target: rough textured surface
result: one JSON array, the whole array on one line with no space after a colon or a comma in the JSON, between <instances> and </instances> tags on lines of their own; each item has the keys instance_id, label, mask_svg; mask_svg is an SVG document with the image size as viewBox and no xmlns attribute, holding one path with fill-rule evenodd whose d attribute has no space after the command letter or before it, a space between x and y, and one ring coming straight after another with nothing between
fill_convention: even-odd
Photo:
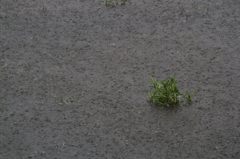
<instances>
[{"instance_id":1,"label":"rough textured surface","mask_svg":"<svg viewBox=\"0 0 240 159\"><path fill-rule=\"evenodd\" d=\"M0 0L0 7L0 159L7 159L46 158L50 159L91 158L116 158L143 159L147 158L168 159L178 158L235 159L240 159L240 123L239 118L240 106L240 1L232 0L128 0L126 4L113 7L106 7L103 1L99 0L16 0ZM170 109L164 107L151 105L147 100L147 94L150 88L149 74L161 81L175 74L179 82L178 86L181 91L196 91L191 105Z\"/></svg>"}]
</instances>

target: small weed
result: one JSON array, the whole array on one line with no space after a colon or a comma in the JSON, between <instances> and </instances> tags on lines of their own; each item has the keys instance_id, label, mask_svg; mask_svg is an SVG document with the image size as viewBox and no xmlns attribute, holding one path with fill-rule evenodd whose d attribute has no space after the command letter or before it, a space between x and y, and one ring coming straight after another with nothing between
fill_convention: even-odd
<instances>
[{"instance_id":1,"label":"small weed","mask_svg":"<svg viewBox=\"0 0 240 159\"><path fill-rule=\"evenodd\" d=\"M106 0L105 3L106 6L110 6L113 7L117 5L117 2L113 0Z\"/></svg>"},{"instance_id":2,"label":"small weed","mask_svg":"<svg viewBox=\"0 0 240 159\"><path fill-rule=\"evenodd\" d=\"M70 104L71 103L76 101L74 100L70 100L68 101L62 98L62 102L66 104Z\"/></svg>"},{"instance_id":3,"label":"small weed","mask_svg":"<svg viewBox=\"0 0 240 159\"><path fill-rule=\"evenodd\" d=\"M118 2L118 0L105 0L105 5L107 6L114 7L118 5L119 4L123 5L128 1L126 0L121 0L121 3Z\"/></svg>"},{"instance_id":4,"label":"small weed","mask_svg":"<svg viewBox=\"0 0 240 159\"><path fill-rule=\"evenodd\" d=\"M185 94L186 101L187 103L191 103L192 101L192 97L194 94L194 93L193 91L190 95L186 90L186 96Z\"/></svg>"},{"instance_id":5,"label":"small weed","mask_svg":"<svg viewBox=\"0 0 240 159\"><path fill-rule=\"evenodd\" d=\"M177 105L181 102L183 102L183 100L181 100L182 95L183 96L179 91L175 84L178 82L175 79L175 74L174 77L168 77L168 80L156 81L153 77L149 77L151 78L152 87L154 88L154 91L150 91L150 92L148 95L149 100L154 103L156 103L160 105L171 106ZM189 104L192 100L192 97L194 93L190 94L187 91L185 96L187 104L188 102Z\"/></svg>"}]
</instances>

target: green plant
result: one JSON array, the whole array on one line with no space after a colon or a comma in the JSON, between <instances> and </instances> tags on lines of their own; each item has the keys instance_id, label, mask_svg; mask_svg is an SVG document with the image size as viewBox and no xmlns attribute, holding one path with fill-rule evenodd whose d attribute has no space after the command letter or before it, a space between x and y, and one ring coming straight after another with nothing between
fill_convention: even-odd
<instances>
[{"instance_id":1,"label":"green plant","mask_svg":"<svg viewBox=\"0 0 240 159\"><path fill-rule=\"evenodd\" d=\"M105 3L106 6L116 6L117 4L117 2L113 0L106 0Z\"/></svg>"},{"instance_id":2,"label":"green plant","mask_svg":"<svg viewBox=\"0 0 240 159\"><path fill-rule=\"evenodd\" d=\"M186 90L186 96L185 94L186 101L187 103L191 103L192 101L192 97L194 94L194 93L193 91L190 95Z\"/></svg>"},{"instance_id":3,"label":"green plant","mask_svg":"<svg viewBox=\"0 0 240 159\"><path fill-rule=\"evenodd\" d=\"M161 105L170 106L178 105L181 101L182 103L181 97L183 96L175 85L177 82L175 79L175 74L174 77L168 77L168 80L164 80L160 81L155 80L151 75L150 79L151 78L152 87L154 88L154 91L150 91L148 95L149 100L154 103ZM192 99L193 93L192 94L188 94L186 91L186 102L190 103Z\"/></svg>"},{"instance_id":4,"label":"green plant","mask_svg":"<svg viewBox=\"0 0 240 159\"><path fill-rule=\"evenodd\" d=\"M70 100L68 101L62 98L62 102L66 104L70 104L71 103L76 101L74 100Z\"/></svg>"}]
</instances>

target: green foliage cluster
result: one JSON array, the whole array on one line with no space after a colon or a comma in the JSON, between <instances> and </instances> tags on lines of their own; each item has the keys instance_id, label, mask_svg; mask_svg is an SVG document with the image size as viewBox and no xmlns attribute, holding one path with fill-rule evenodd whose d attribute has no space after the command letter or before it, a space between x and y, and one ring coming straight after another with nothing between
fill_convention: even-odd
<instances>
[{"instance_id":1,"label":"green foliage cluster","mask_svg":"<svg viewBox=\"0 0 240 159\"><path fill-rule=\"evenodd\" d=\"M181 100L182 96L183 96L178 89L175 84L178 82L175 80L175 76L173 77L168 77L168 80L166 80L158 81L152 77L151 78L152 88L154 88L154 91L150 91L148 95L150 101L157 104L162 105L169 106L173 106L177 105L181 102L185 102L189 103L192 101L192 97L194 94L194 92L190 94L187 91L185 96L186 100Z\"/></svg>"},{"instance_id":2,"label":"green foliage cluster","mask_svg":"<svg viewBox=\"0 0 240 159\"><path fill-rule=\"evenodd\" d=\"M117 4L118 3L114 0L106 0L105 3L106 6L116 6Z\"/></svg>"},{"instance_id":3,"label":"green foliage cluster","mask_svg":"<svg viewBox=\"0 0 240 159\"><path fill-rule=\"evenodd\" d=\"M105 0L105 5L108 6L114 7L115 6L119 4L118 2L117 0ZM121 0L121 3L120 4L123 5L128 1L126 0Z\"/></svg>"}]
</instances>

